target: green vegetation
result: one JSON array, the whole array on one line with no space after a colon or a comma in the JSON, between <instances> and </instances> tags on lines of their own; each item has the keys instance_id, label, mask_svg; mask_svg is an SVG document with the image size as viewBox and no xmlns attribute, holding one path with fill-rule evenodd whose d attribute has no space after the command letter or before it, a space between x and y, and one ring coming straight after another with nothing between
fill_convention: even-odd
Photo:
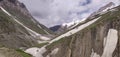
<instances>
[{"instance_id":1,"label":"green vegetation","mask_svg":"<svg viewBox=\"0 0 120 57\"><path fill-rule=\"evenodd\" d=\"M34 47L39 47L40 48L49 43L47 42L45 43L38 44Z\"/></svg>"},{"instance_id":2,"label":"green vegetation","mask_svg":"<svg viewBox=\"0 0 120 57\"><path fill-rule=\"evenodd\" d=\"M32 57L32 55L28 54L23 51L19 49L15 50L21 55L24 57Z\"/></svg>"},{"instance_id":3,"label":"green vegetation","mask_svg":"<svg viewBox=\"0 0 120 57\"><path fill-rule=\"evenodd\" d=\"M62 44L63 45L68 45L69 47L72 37L65 37L60 39L59 40L54 42L47 46L47 49L49 49L55 46L56 45Z\"/></svg>"}]
</instances>

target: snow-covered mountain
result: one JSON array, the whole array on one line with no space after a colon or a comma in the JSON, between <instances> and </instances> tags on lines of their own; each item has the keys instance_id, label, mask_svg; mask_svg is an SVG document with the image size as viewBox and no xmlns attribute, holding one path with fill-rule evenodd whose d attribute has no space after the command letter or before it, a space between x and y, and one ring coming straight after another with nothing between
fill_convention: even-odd
<instances>
[{"instance_id":1,"label":"snow-covered mountain","mask_svg":"<svg viewBox=\"0 0 120 57\"><path fill-rule=\"evenodd\" d=\"M73 21L68 23L64 23L60 25L55 26L50 28L51 29L55 32L58 33L63 33L65 31L69 30L73 28L79 24L87 19L88 18L85 18L84 19L78 20L73 20ZM99 15L101 15L107 12L107 10L111 9L111 8L115 7L115 4L112 2L111 2L106 5L102 7L95 12L94 12L88 17L90 19L92 19ZM58 28L56 30L53 28Z\"/></svg>"},{"instance_id":2,"label":"snow-covered mountain","mask_svg":"<svg viewBox=\"0 0 120 57\"><path fill-rule=\"evenodd\" d=\"M70 30L77 26L79 24L85 21L86 19L85 17L84 19L78 20L73 21L68 23L64 23L60 25L57 25L53 27L50 27L51 30L58 34L60 34Z\"/></svg>"}]
</instances>

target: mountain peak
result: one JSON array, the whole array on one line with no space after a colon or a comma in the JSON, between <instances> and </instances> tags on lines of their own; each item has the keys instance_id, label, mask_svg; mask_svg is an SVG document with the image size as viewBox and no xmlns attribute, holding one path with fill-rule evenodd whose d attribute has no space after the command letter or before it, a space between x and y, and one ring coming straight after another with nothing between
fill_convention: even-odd
<instances>
[{"instance_id":1,"label":"mountain peak","mask_svg":"<svg viewBox=\"0 0 120 57\"><path fill-rule=\"evenodd\" d=\"M109 8L112 8L116 5L112 2L109 3L99 9L97 12L101 12Z\"/></svg>"},{"instance_id":2,"label":"mountain peak","mask_svg":"<svg viewBox=\"0 0 120 57\"><path fill-rule=\"evenodd\" d=\"M104 6L103 6L99 9L91 14L88 18L91 19L95 17L96 15L100 14L104 14L105 13L110 9L115 7L115 3L111 2L109 2L109 3Z\"/></svg>"}]
</instances>

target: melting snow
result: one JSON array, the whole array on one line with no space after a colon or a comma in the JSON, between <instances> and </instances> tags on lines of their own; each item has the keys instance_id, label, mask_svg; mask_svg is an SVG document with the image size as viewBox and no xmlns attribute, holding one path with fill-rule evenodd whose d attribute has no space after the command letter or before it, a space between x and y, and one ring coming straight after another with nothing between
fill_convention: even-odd
<instances>
[{"instance_id":1,"label":"melting snow","mask_svg":"<svg viewBox=\"0 0 120 57\"><path fill-rule=\"evenodd\" d=\"M90 25L99 19L100 17L97 18L84 24L80 26L79 27L69 31L68 32L64 34L59 36L48 43L52 43L64 37L69 36L75 33L76 33L81 30Z\"/></svg>"},{"instance_id":2,"label":"melting snow","mask_svg":"<svg viewBox=\"0 0 120 57\"><path fill-rule=\"evenodd\" d=\"M45 47L45 46L41 48L39 48L35 47L27 49L25 52L30 54L34 56L35 57L44 57L41 55L47 51Z\"/></svg>"},{"instance_id":3,"label":"melting snow","mask_svg":"<svg viewBox=\"0 0 120 57\"><path fill-rule=\"evenodd\" d=\"M106 43L103 54L101 57L112 57L112 55L116 47L118 40L118 34L117 36L118 32L118 31L114 29L109 29L108 35L107 36Z\"/></svg>"}]
</instances>

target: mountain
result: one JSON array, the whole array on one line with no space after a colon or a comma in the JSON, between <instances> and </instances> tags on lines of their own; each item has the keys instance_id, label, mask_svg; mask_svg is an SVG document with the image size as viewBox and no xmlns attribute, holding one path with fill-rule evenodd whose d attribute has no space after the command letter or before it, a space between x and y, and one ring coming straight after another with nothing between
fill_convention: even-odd
<instances>
[{"instance_id":1,"label":"mountain","mask_svg":"<svg viewBox=\"0 0 120 57\"><path fill-rule=\"evenodd\" d=\"M116 5L112 2L111 2L106 5L102 7L95 12L94 12L87 18L91 19L100 14L103 14L107 12L107 10L108 10L114 7Z\"/></svg>"},{"instance_id":2,"label":"mountain","mask_svg":"<svg viewBox=\"0 0 120 57\"><path fill-rule=\"evenodd\" d=\"M43 47L39 48L38 47L30 48L26 50L25 51L25 52L30 54L36 57L119 57L120 55L120 47L119 49L120 43L120 33L119 35L120 31L120 6L116 6L116 7L111 8L101 13L100 11L99 14L94 14L98 16L94 16L94 18L87 18L84 22L80 23L72 29L67 32L64 33L58 36L52 40L47 43L49 44L45 44ZM32 51L34 52L31 52Z\"/></svg>"},{"instance_id":3,"label":"mountain","mask_svg":"<svg viewBox=\"0 0 120 57\"><path fill-rule=\"evenodd\" d=\"M17 56L16 54L21 55L17 53L19 53L19 52L23 54L27 54L22 51L23 50L25 50L24 49L38 45L40 43L45 42L50 40L54 33L46 27L45 26L41 24L33 18L29 12L24 4L19 2L18 0L0 0L0 57L2 56L3 57L15 57ZM22 49L22 50L15 51L17 50L15 49ZM13 53L15 53L15 55L12 56ZM10 51L10 52L7 51L11 50ZM23 57L21 56L19 56L19 57Z\"/></svg>"},{"instance_id":4,"label":"mountain","mask_svg":"<svg viewBox=\"0 0 120 57\"><path fill-rule=\"evenodd\" d=\"M58 31L61 26L62 25L55 25L55 26L48 28L54 32Z\"/></svg>"},{"instance_id":5,"label":"mountain","mask_svg":"<svg viewBox=\"0 0 120 57\"><path fill-rule=\"evenodd\" d=\"M67 23L62 23L64 24L54 26L49 28L51 30L57 34L58 34L58 35L66 32L72 29L80 23L84 22L86 19L87 18L83 18L85 19L77 20Z\"/></svg>"}]
</instances>

